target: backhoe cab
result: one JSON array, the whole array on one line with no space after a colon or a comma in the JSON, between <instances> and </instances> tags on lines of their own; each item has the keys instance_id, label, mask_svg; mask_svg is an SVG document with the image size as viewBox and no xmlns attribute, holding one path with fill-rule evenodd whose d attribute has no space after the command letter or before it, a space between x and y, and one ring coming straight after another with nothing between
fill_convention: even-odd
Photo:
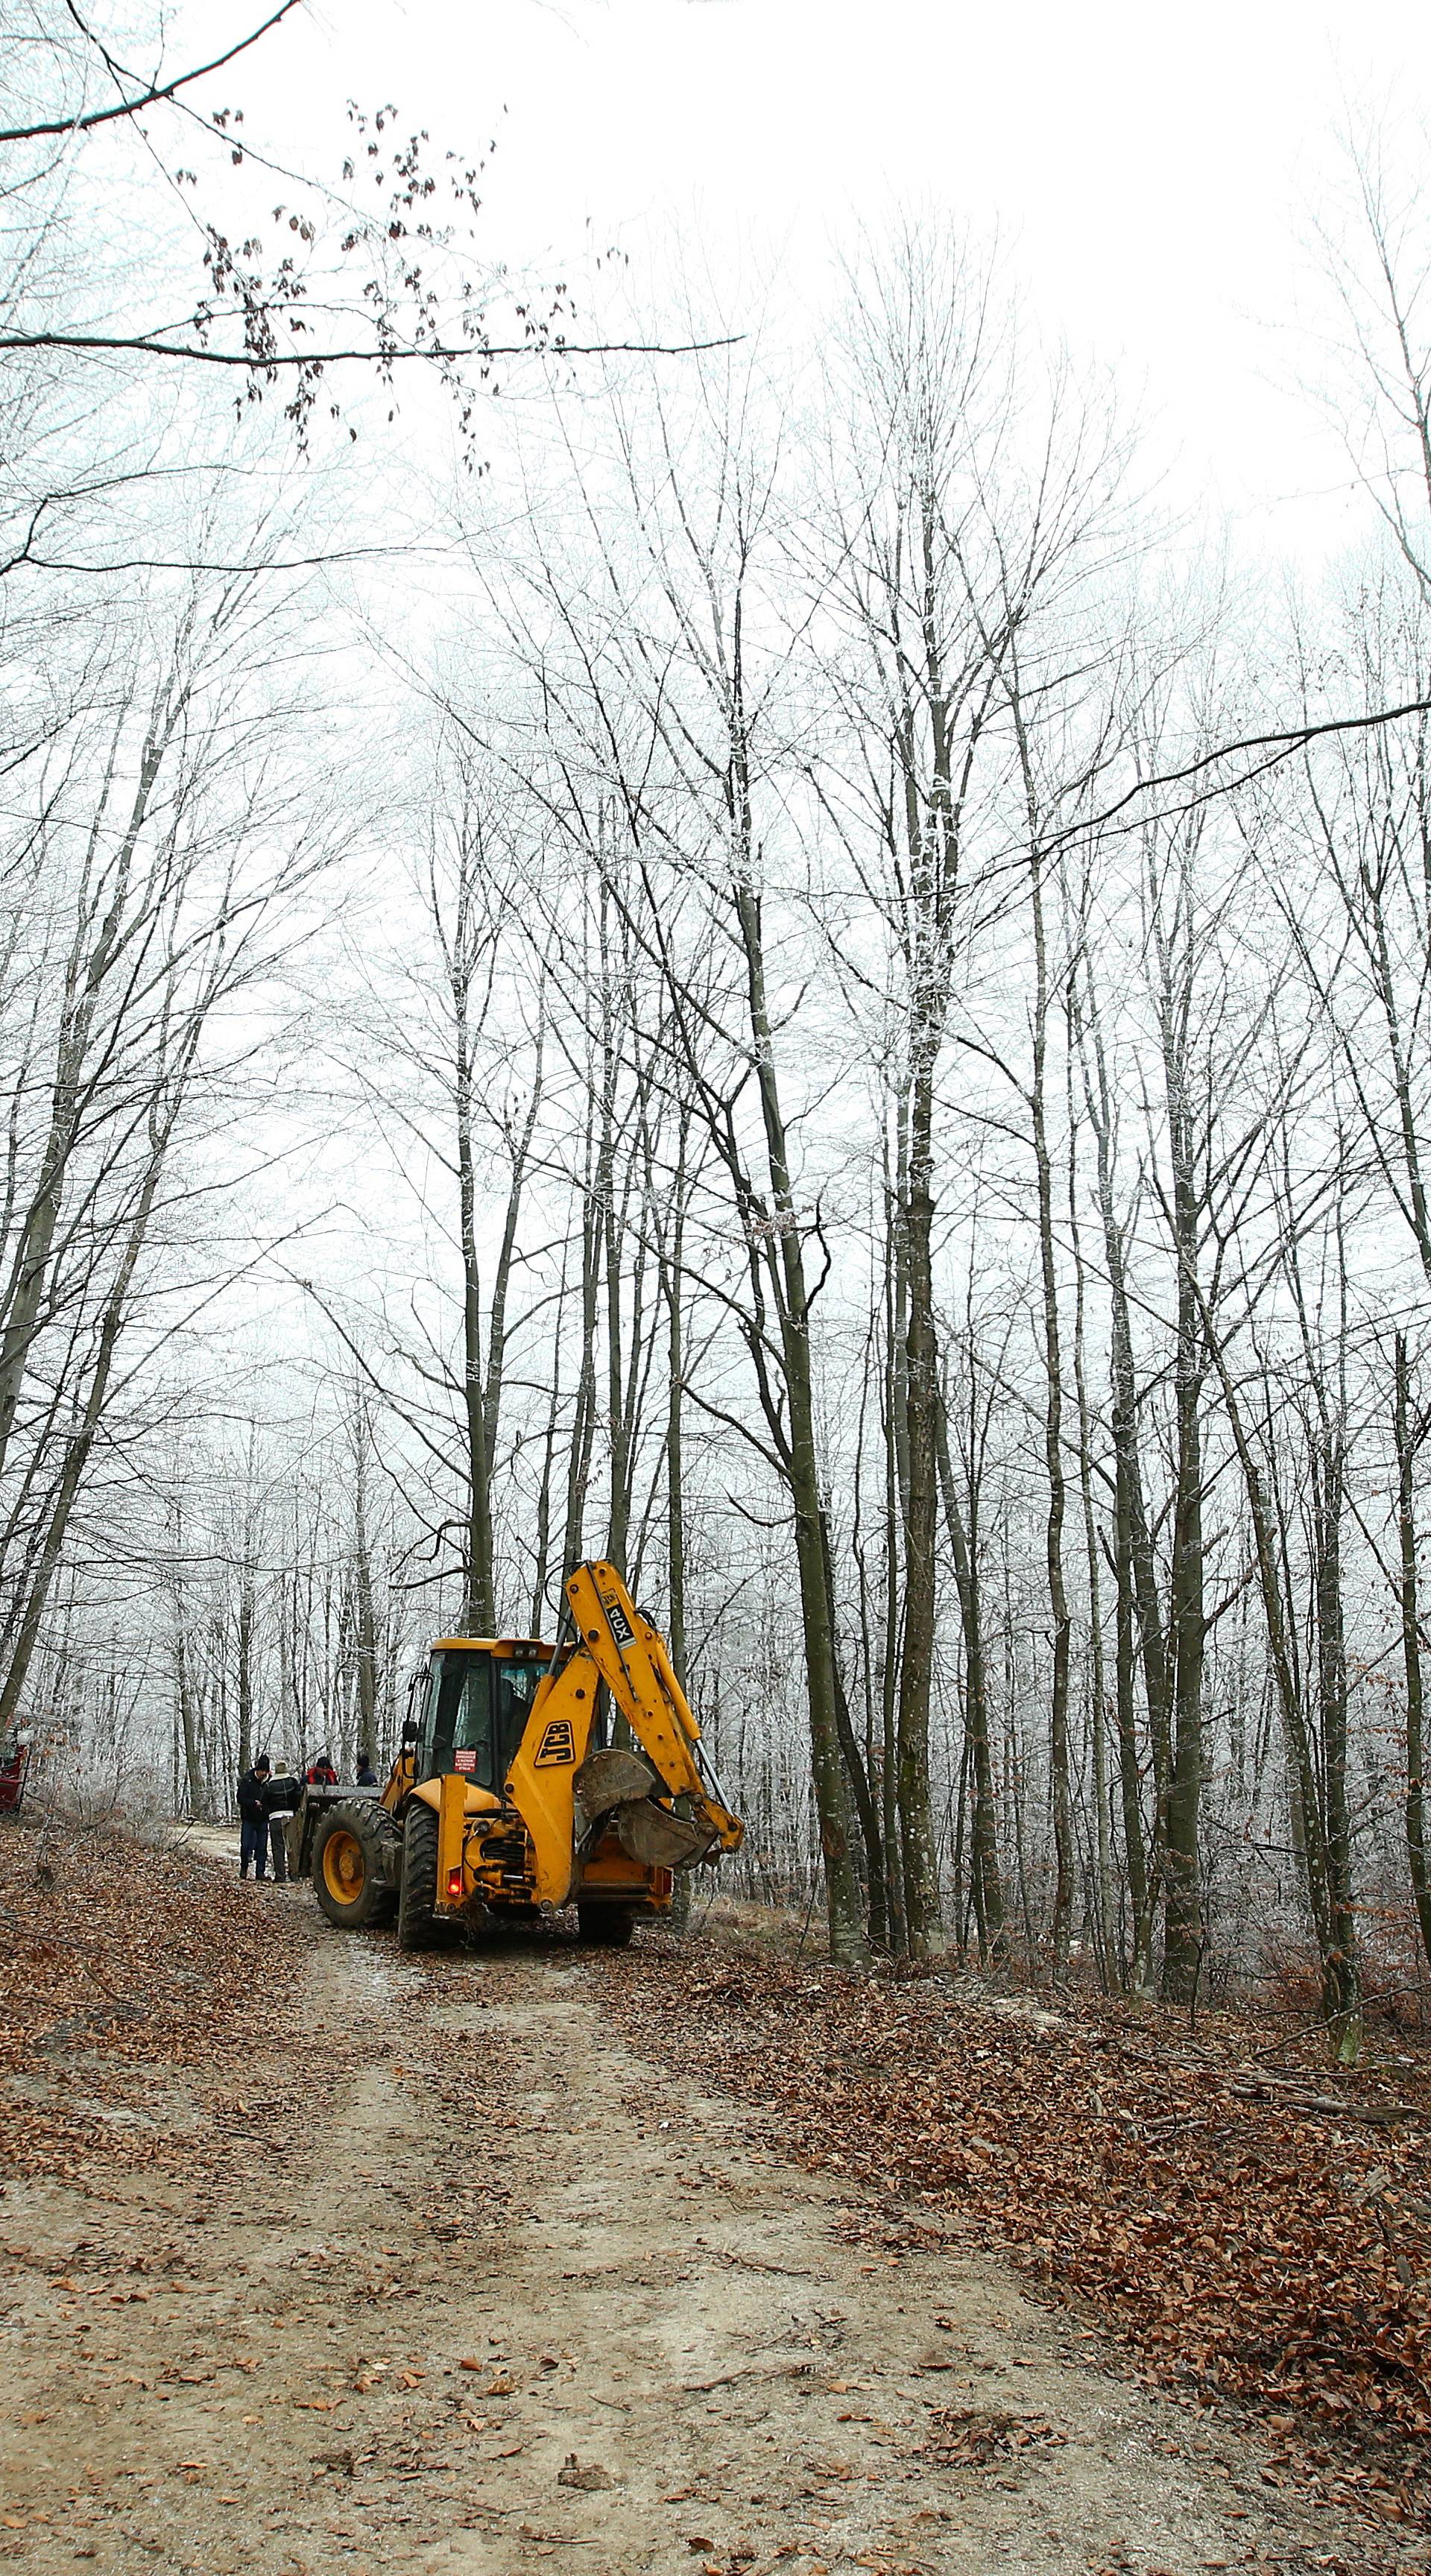
<instances>
[{"instance_id":1,"label":"backhoe cab","mask_svg":"<svg viewBox=\"0 0 1431 2576\"><path fill-rule=\"evenodd\" d=\"M583 1938L612 1944L627 1942L638 1915L658 1916L672 1904L673 1872L738 1849L743 1833L704 1760L699 1729L658 1632L640 1615L614 1567L600 1561L581 1565L566 1585L567 1618L559 1641L439 1639L414 1685L398 1758L382 1793L308 1787L289 1832L294 1874L312 1876L318 1904L333 1924L357 1929L395 1916L402 1947L428 1947L445 1925L491 1918L530 1919L575 1904ZM613 1743L613 1712L630 1741Z\"/></svg>"}]
</instances>

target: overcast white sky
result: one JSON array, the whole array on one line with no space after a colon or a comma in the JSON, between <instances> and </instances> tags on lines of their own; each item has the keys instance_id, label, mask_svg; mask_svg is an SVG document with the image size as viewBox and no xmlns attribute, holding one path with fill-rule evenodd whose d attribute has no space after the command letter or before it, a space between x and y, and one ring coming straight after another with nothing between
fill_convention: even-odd
<instances>
[{"instance_id":1,"label":"overcast white sky","mask_svg":"<svg viewBox=\"0 0 1431 2576\"><path fill-rule=\"evenodd\" d=\"M278 35L294 101L389 98L448 141L501 140L488 194L493 253L576 268L584 243L623 239L634 251L680 226L738 305L742 234L762 267L776 257L792 302L814 291L831 239L903 201L945 203L1009 239L1043 327L1117 367L1181 457L1187 492L1203 489L1257 541L1315 546L1337 535L1339 459L1289 385L1317 367L1315 343L1288 326L1308 275L1311 221L1336 166L1335 135L1351 107L1389 108L1403 123L1431 112L1431 10L1424 0L1365 0L1361 8L1316 1L1021 0L1016 7L939 0L505 0L501 8L451 0L314 0L307 25Z\"/></svg>"}]
</instances>

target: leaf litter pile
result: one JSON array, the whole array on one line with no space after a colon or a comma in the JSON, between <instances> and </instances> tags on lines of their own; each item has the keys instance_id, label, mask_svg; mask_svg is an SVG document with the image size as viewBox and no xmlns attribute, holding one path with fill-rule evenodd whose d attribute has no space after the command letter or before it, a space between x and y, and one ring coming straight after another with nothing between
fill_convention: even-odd
<instances>
[{"instance_id":1,"label":"leaf litter pile","mask_svg":"<svg viewBox=\"0 0 1431 2576\"><path fill-rule=\"evenodd\" d=\"M287 1980L300 1974L307 1943L292 1913L275 1908L267 1888L236 1888L227 1876L181 1847L152 1847L104 1831L43 1832L10 1822L0 1825L0 1945L7 1963L0 1994L0 2178L84 2179L96 2154L108 2165L150 2164L182 2171L195 2151L191 2109L171 2096L170 2073L232 2078L247 2032L270 2029L283 2010ZM271 2143L270 2117L289 2108L244 2097L213 2109L214 2129L231 2145L251 2120Z\"/></svg>"},{"instance_id":2,"label":"leaf litter pile","mask_svg":"<svg viewBox=\"0 0 1431 2576\"><path fill-rule=\"evenodd\" d=\"M1015 2458L1029 2449L1060 2446L1067 2437L1048 2421L1018 2417L1006 2411L943 2408L933 2411L925 2455L942 2465L987 2467Z\"/></svg>"},{"instance_id":3,"label":"leaf litter pile","mask_svg":"<svg viewBox=\"0 0 1431 2576\"><path fill-rule=\"evenodd\" d=\"M879 2251L921 2242L920 2213L971 2249L1001 2253L1127 2348L1144 2382L1252 2410L1277 2441L1267 2476L1319 2488L1399 2524L1421 2519L1431 2411L1431 2065L1423 2059L1331 2076L1312 2036L1253 2019L1203 2021L1196 2036L1157 2008L1080 1998L1076 2017L1040 2012L938 1979L865 1978L703 1938L686 1944L648 1934L641 1948L602 1964L611 2005L639 2050L778 2116L780 2144L808 2167L878 2195L884 2203L850 2222ZM974 2438L951 2422L950 2442Z\"/></svg>"}]
</instances>

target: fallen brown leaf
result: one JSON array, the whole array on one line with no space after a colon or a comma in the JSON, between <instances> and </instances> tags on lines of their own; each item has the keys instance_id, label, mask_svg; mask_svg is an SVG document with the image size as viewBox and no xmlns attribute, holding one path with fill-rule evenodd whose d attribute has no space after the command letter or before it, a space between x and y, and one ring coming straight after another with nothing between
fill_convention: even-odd
<instances>
[{"instance_id":1,"label":"fallen brown leaf","mask_svg":"<svg viewBox=\"0 0 1431 2576\"><path fill-rule=\"evenodd\" d=\"M1209 2012L1190 2043L1185 2016L1080 1992L1075 2011L1034 2016L955 1993L949 1979L853 1975L706 1937L681 1943L657 1934L629 1958L604 1960L597 1972L619 2022L668 2067L733 2092L777 2126L782 2150L810 2172L835 2172L851 2203L836 2232L869 2250L873 2270L915 2251L970 2244L1020 2262L1046 2296L1075 2302L1106 2348L1121 2341L1141 2378L1190 2398L1291 2415L1306 2437L1283 2477L1328 2495L1337 2478L1351 2478L1363 2510L1419 2525L1431 2503L1431 2060L1403 2030L1390 2088L1375 2067L1329 2075L1315 2034L1266 2015ZM1279 2074L1249 2085L1249 2068L1276 2050ZM940 2313L935 2328L952 2335L958 2320Z\"/></svg>"}]
</instances>

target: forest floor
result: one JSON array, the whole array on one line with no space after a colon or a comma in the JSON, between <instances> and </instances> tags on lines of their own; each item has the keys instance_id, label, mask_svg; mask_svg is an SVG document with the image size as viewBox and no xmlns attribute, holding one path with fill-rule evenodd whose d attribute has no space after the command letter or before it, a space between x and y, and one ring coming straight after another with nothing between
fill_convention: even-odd
<instances>
[{"instance_id":1,"label":"forest floor","mask_svg":"<svg viewBox=\"0 0 1431 2576\"><path fill-rule=\"evenodd\" d=\"M0 1831L0 1926L11 1962L0 2001L1 2555L39 2572L72 2567L529 2576L537 2560L596 2576L977 2575L1179 2576L1244 2566L1361 2575L1431 2564L1415 2483L1426 2307L1412 2188L1422 2129L1379 2070L1326 2094L1293 2050L1290 2088L1238 2092L1248 2033L1174 2046L1152 2017L1094 2009L1070 2019L934 1981L853 1980L726 1928L685 1945L648 1934L626 1955L584 1953L559 1934L421 1960L327 1929L305 1890L243 1885L213 1847L168 1848ZM1238 2351L1222 2257L1232 2241L1252 2286Z\"/></svg>"}]
</instances>

